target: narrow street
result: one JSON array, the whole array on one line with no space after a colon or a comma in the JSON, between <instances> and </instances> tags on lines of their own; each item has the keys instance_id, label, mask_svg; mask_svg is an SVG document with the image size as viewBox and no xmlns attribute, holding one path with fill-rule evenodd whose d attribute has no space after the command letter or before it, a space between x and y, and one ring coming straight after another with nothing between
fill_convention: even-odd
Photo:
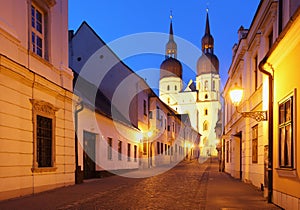
<instances>
[{"instance_id":1,"label":"narrow street","mask_svg":"<svg viewBox=\"0 0 300 210\"><path fill-rule=\"evenodd\" d=\"M218 166L216 161L200 164L195 161L185 161L165 173L152 177L140 179L127 178L118 176L114 176L96 180L88 180L83 184L71 186L37 194L32 196L5 201L0 203L0 209L58 209L62 210L81 209L226 209L230 208L247 209L280 209L271 204L268 204L262 196L262 192L247 184L241 182L230 177L226 174L218 171ZM149 170L158 170L154 168Z\"/></svg>"}]
</instances>

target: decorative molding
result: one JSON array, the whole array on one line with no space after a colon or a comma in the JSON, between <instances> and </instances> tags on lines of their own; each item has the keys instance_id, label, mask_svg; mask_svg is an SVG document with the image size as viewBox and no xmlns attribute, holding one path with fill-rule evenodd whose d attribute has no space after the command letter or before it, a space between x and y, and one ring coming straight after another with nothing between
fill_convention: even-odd
<instances>
[{"instance_id":1,"label":"decorative molding","mask_svg":"<svg viewBox=\"0 0 300 210\"><path fill-rule=\"evenodd\" d=\"M33 106L33 110L36 112L40 112L50 115L55 115L55 112L59 110L59 109L55 107L51 104L47 102L41 100L31 99L30 98L30 102L31 102Z\"/></svg>"}]
</instances>

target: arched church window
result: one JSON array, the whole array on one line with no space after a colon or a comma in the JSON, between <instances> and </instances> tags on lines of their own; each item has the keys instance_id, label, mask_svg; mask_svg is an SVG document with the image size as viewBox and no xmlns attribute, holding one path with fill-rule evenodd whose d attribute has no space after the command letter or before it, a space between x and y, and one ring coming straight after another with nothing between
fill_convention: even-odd
<instances>
[{"instance_id":1,"label":"arched church window","mask_svg":"<svg viewBox=\"0 0 300 210\"><path fill-rule=\"evenodd\" d=\"M208 109L205 109L204 111L204 115L208 115Z\"/></svg>"},{"instance_id":2,"label":"arched church window","mask_svg":"<svg viewBox=\"0 0 300 210\"><path fill-rule=\"evenodd\" d=\"M204 84L204 89L207 90L208 90L208 81L206 80Z\"/></svg>"},{"instance_id":3,"label":"arched church window","mask_svg":"<svg viewBox=\"0 0 300 210\"><path fill-rule=\"evenodd\" d=\"M177 86L175 84L175 92L177 90Z\"/></svg>"},{"instance_id":4,"label":"arched church window","mask_svg":"<svg viewBox=\"0 0 300 210\"><path fill-rule=\"evenodd\" d=\"M213 81L212 88L214 91L215 89L215 81Z\"/></svg>"},{"instance_id":5,"label":"arched church window","mask_svg":"<svg viewBox=\"0 0 300 210\"><path fill-rule=\"evenodd\" d=\"M168 84L167 86L167 90L169 91L170 90L170 86Z\"/></svg>"},{"instance_id":6,"label":"arched church window","mask_svg":"<svg viewBox=\"0 0 300 210\"><path fill-rule=\"evenodd\" d=\"M203 131L209 130L208 129L208 122L206 120L203 124Z\"/></svg>"},{"instance_id":7,"label":"arched church window","mask_svg":"<svg viewBox=\"0 0 300 210\"><path fill-rule=\"evenodd\" d=\"M208 99L208 95L206 93L205 95L205 99Z\"/></svg>"}]
</instances>

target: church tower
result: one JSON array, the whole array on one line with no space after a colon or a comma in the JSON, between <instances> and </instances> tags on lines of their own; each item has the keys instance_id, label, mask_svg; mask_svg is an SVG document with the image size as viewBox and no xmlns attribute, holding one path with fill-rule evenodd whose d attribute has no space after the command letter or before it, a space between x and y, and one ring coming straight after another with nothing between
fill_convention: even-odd
<instances>
[{"instance_id":1,"label":"church tower","mask_svg":"<svg viewBox=\"0 0 300 210\"><path fill-rule=\"evenodd\" d=\"M197 62L196 88L198 92L198 99L197 106L199 115L198 118L198 130L202 135L201 139L202 153L211 154L211 153L215 154L216 150L215 150L217 141L218 141L221 135L220 132L221 121L220 116L221 107L220 96L220 84L219 65L219 61L217 57L214 53L214 39L210 32L209 17L207 11L206 18L205 32L202 38L202 54Z\"/></svg>"},{"instance_id":2,"label":"church tower","mask_svg":"<svg viewBox=\"0 0 300 210\"><path fill-rule=\"evenodd\" d=\"M174 40L172 20L172 16L170 16L171 21L170 22L169 36L169 40L166 45L165 56L165 60L161 63L160 67L159 96L162 101L170 106L172 106L177 103L176 100L176 96L175 96L182 88L182 67L181 63L177 59L177 45L175 41Z\"/></svg>"},{"instance_id":3,"label":"church tower","mask_svg":"<svg viewBox=\"0 0 300 210\"><path fill-rule=\"evenodd\" d=\"M205 31L201 41L202 53L197 62L196 66L197 72L196 79L192 79L183 90L182 79L182 65L177 59L177 46L174 40L172 21L172 17L170 24L169 40L166 46L165 60L161 63L160 70L159 93L160 99L180 114L188 114L190 119L191 125L202 135L201 137L200 146L201 156L216 155L217 153L216 146L221 136L222 125L221 120L220 84L219 67L219 61L217 57L214 53L214 39L210 32L209 17L207 11L206 20Z\"/></svg>"}]
</instances>

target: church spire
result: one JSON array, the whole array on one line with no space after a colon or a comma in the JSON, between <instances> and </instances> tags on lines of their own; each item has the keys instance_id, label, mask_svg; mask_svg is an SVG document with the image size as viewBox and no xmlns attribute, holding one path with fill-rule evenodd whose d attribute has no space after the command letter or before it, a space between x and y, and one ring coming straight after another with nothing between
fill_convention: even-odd
<instances>
[{"instance_id":1,"label":"church spire","mask_svg":"<svg viewBox=\"0 0 300 210\"><path fill-rule=\"evenodd\" d=\"M213 53L214 45L214 40L210 32L209 17L208 13L208 9L205 11L207 11L206 20L205 33L203 37L202 38L202 51L205 53Z\"/></svg>"},{"instance_id":2,"label":"church spire","mask_svg":"<svg viewBox=\"0 0 300 210\"><path fill-rule=\"evenodd\" d=\"M169 36L169 40L167 44L166 45L166 55L165 53L166 58L170 57L177 58L177 45L174 40L173 30L172 21L173 17L172 12L171 10L170 19L170 23Z\"/></svg>"}]
</instances>

